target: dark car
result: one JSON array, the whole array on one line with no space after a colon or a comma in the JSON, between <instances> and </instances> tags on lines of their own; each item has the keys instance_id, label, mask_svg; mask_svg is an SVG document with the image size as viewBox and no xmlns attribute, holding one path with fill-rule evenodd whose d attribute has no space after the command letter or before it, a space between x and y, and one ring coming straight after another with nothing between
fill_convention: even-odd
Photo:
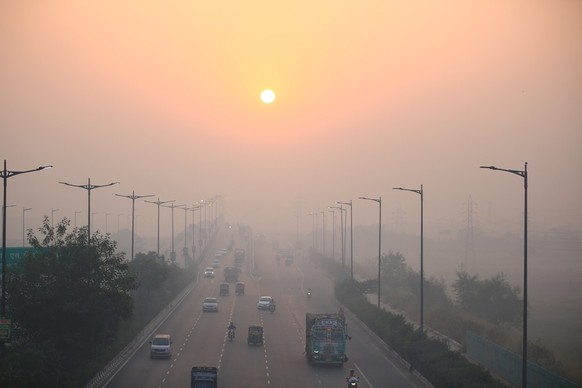
<instances>
[{"instance_id":1,"label":"dark car","mask_svg":"<svg viewBox=\"0 0 582 388\"><path fill-rule=\"evenodd\" d=\"M247 341L248 345L262 345L263 343L263 327L259 325L251 325L248 329L248 337Z\"/></svg>"}]
</instances>

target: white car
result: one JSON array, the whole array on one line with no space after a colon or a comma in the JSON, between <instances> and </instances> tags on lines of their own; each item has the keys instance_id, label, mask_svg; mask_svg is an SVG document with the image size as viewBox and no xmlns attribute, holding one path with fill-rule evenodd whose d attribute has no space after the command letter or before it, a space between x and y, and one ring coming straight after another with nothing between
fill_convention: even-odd
<instances>
[{"instance_id":1,"label":"white car","mask_svg":"<svg viewBox=\"0 0 582 388\"><path fill-rule=\"evenodd\" d=\"M207 267L204 272L204 277L207 278L214 278L215 276L214 269L211 267Z\"/></svg>"},{"instance_id":2,"label":"white car","mask_svg":"<svg viewBox=\"0 0 582 388\"><path fill-rule=\"evenodd\" d=\"M217 312L218 310L218 302L216 297L206 297L203 302L203 312L212 311Z\"/></svg>"},{"instance_id":3,"label":"white car","mask_svg":"<svg viewBox=\"0 0 582 388\"><path fill-rule=\"evenodd\" d=\"M154 358L161 357L170 358L172 355L172 340L170 334L156 334L150 342L151 346L150 347L150 358Z\"/></svg>"},{"instance_id":4,"label":"white car","mask_svg":"<svg viewBox=\"0 0 582 388\"><path fill-rule=\"evenodd\" d=\"M258 302L257 307L260 310L268 310L271 305L273 302L273 298L269 296L261 296Z\"/></svg>"}]
</instances>

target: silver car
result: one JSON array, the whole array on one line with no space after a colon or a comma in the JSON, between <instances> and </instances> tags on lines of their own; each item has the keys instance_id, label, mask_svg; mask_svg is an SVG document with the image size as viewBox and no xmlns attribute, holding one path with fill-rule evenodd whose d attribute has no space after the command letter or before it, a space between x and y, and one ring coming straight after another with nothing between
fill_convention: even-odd
<instances>
[{"instance_id":1,"label":"silver car","mask_svg":"<svg viewBox=\"0 0 582 388\"><path fill-rule=\"evenodd\" d=\"M218 302L216 297L206 297L203 302L203 312L212 311L217 312L218 310Z\"/></svg>"},{"instance_id":2,"label":"silver car","mask_svg":"<svg viewBox=\"0 0 582 388\"><path fill-rule=\"evenodd\" d=\"M273 302L273 298L269 296L261 296L258 302L257 307L260 310L268 310Z\"/></svg>"},{"instance_id":3,"label":"silver car","mask_svg":"<svg viewBox=\"0 0 582 388\"><path fill-rule=\"evenodd\" d=\"M170 358L172 355L172 340L170 334L156 334L150 342L151 346L150 347L150 358Z\"/></svg>"}]
</instances>

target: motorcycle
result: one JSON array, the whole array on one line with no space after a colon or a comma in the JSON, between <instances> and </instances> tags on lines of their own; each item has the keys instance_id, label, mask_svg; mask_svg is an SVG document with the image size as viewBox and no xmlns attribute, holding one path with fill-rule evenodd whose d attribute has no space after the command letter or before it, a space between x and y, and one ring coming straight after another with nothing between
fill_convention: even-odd
<instances>
[{"instance_id":1,"label":"motorcycle","mask_svg":"<svg viewBox=\"0 0 582 388\"><path fill-rule=\"evenodd\" d=\"M358 388L358 384L359 378L355 376L345 380L349 381L348 382L348 388Z\"/></svg>"},{"instance_id":2,"label":"motorcycle","mask_svg":"<svg viewBox=\"0 0 582 388\"><path fill-rule=\"evenodd\" d=\"M229 329L228 332L228 337L229 341L233 342L235 335L235 330L233 329Z\"/></svg>"},{"instance_id":3,"label":"motorcycle","mask_svg":"<svg viewBox=\"0 0 582 388\"><path fill-rule=\"evenodd\" d=\"M271 304L269 307L269 309L272 315L274 313L276 308L275 305L276 304Z\"/></svg>"},{"instance_id":4,"label":"motorcycle","mask_svg":"<svg viewBox=\"0 0 582 388\"><path fill-rule=\"evenodd\" d=\"M307 293L307 298L310 299L311 299L311 293L309 290Z\"/></svg>"}]
</instances>

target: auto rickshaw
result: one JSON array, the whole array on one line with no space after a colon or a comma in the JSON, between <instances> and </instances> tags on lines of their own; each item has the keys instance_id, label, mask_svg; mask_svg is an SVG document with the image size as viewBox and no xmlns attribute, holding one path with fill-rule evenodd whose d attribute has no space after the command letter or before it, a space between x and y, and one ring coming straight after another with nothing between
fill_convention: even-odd
<instances>
[{"instance_id":1,"label":"auto rickshaw","mask_svg":"<svg viewBox=\"0 0 582 388\"><path fill-rule=\"evenodd\" d=\"M241 282L237 282L235 286L235 291L236 295L244 295L245 287L245 283Z\"/></svg>"},{"instance_id":2,"label":"auto rickshaw","mask_svg":"<svg viewBox=\"0 0 582 388\"><path fill-rule=\"evenodd\" d=\"M248 345L262 345L263 343L263 327L259 325L251 325L248 329Z\"/></svg>"}]
</instances>

